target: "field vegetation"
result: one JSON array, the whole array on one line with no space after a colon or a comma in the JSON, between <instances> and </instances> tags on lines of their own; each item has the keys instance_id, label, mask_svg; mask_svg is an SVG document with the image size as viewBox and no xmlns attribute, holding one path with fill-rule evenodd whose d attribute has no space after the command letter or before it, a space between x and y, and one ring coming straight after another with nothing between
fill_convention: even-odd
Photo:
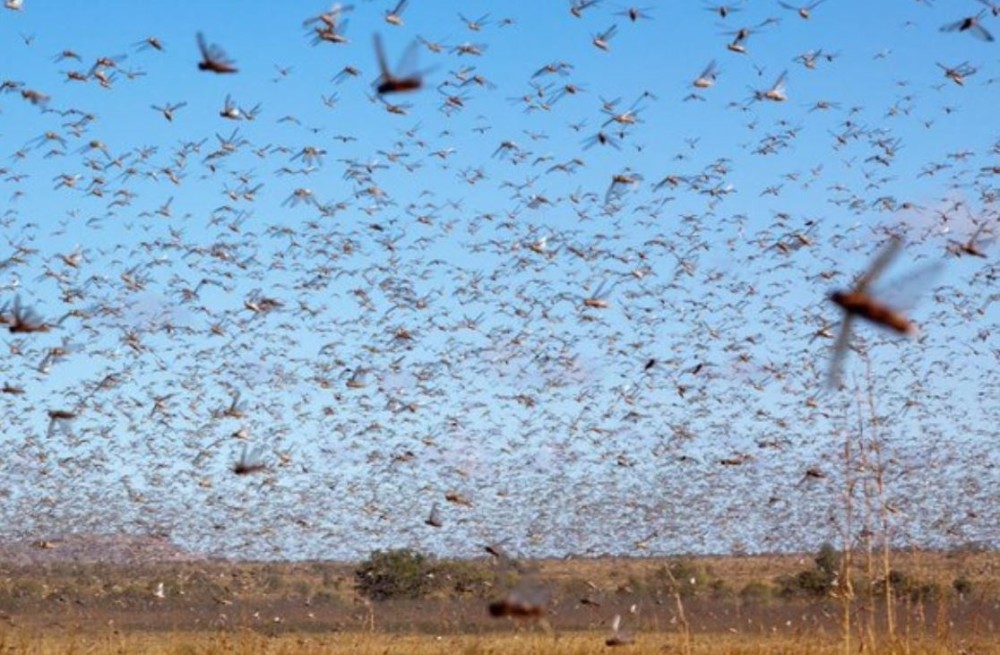
<instances>
[{"instance_id":1,"label":"field vegetation","mask_svg":"<svg viewBox=\"0 0 1000 655\"><path fill-rule=\"evenodd\" d=\"M584 653L605 651L615 614L634 641L620 650L639 653L841 653L845 652L932 653L1000 653L1000 557L993 551L893 552L889 577L869 577L863 560L848 564L839 550L827 545L809 555L540 560L506 567L491 560L441 560L410 550L374 552L361 563L316 562L266 563L211 561L117 565L94 563L0 566L0 652L7 653L414 653ZM488 603L527 581L544 591L544 617L538 620L495 619L486 610Z\"/></svg>"}]
</instances>

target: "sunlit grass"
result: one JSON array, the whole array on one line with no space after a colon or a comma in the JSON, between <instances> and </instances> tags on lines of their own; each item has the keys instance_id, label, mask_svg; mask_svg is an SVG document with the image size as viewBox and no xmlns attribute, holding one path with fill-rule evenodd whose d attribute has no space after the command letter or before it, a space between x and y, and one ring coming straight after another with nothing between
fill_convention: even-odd
<instances>
[{"instance_id":1,"label":"sunlit grass","mask_svg":"<svg viewBox=\"0 0 1000 655\"><path fill-rule=\"evenodd\" d=\"M0 652L34 655L111 654L140 653L154 655L207 655L213 653L238 653L250 655L353 653L360 655L421 655L435 653L470 655L578 655L613 650L604 644L605 634L594 632L555 633L538 631L481 635L396 635L373 633L333 633L317 635L288 634L272 637L249 631L231 632L119 633L113 629L101 635L48 632L34 633L8 628L0 632ZM841 653L844 647L835 637L812 635L777 635L701 634L692 636L691 653L710 655L785 655ZM876 652L888 654L933 655L952 653L991 653L1000 648L1000 640L983 637L960 642L902 641L895 644L880 644ZM681 637L676 634L639 634L632 645L616 648L613 652L654 654L684 652Z\"/></svg>"}]
</instances>

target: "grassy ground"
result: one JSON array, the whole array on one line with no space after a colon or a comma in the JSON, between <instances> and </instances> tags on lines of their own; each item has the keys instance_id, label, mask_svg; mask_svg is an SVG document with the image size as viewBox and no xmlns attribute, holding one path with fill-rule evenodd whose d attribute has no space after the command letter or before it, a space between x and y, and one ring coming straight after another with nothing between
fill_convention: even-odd
<instances>
[{"instance_id":1,"label":"grassy ground","mask_svg":"<svg viewBox=\"0 0 1000 655\"><path fill-rule=\"evenodd\" d=\"M549 590L544 623L525 623L489 617L485 606L501 592L488 560L452 563L434 573L447 578L427 598L369 603L358 596L353 575L356 565L337 563L240 563L211 561L120 566L66 563L0 567L0 653L69 654L349 653L368 654L553 654L599 653L814 654L889 653L903 655L1000 655L1000 554L988 552L930 553L892 553L892 568L909 581L893 605L894 641L889 641L883 597L858 585L850 610L850 643L844 644L844 604L835 592L818 596L781 594L781 584L814 566L813 556L727 557L689 559L615 558L530 561L537 582ZM635 644L612 649L605 645L613 615L622 614L624 630L636 633ZM683 562L682 586L697 576L698 582L674 595L661 570Z\"/></svg>"},{"instance_id":2,"label":"grassy ground","mask_svg":"<svg viewBox=\"0 0 1000 655\"><path fill-rule=\"evenodd\" d=\"M163 581L168 597L205 595L220 598L235 596L245 599L304 597L325 597L350 603L355 600L353 572L357 564L330 562L273 563L197 561L193 562L122 565L63 563L16 566L0 564L0 612L12 609L4 603L52 598L62 595L94 599L132 596L151 600L154 587ZM677 559L604 557L530 561L539 578L558 588L587 587L606 593L620 593L646 580ZM920 581L949 589L959 577L966 579L977 593L994 598L1000 597L1000 552L955 551L951 552L901 551L892 553L892 568ZM813 565L813 554L789 555L699 557L690 559L691 566L724 583L735 594L752 583L773 587L778 577L792 576ZM462 564L488 570L487 560L471 560ZM860 575L863 564L855 554L855 564Z\"/></svg>"},{"instance_id":3,"label":"grassy ground","mask_svg":"<svg viewBox=\"0 0 1000 655\"><path fill-rule=\"evenodd\" d=\"M105 634L31 634L8 630L0 633L0 652L33 655L118 654L181 655L206 655L214 653L236 653L248 655L263 655L351 653L359 655L428 655L436 653L455 655L581 655L604 652L647 654L684 653L686 644L678 634L640 634L634 644L615 648L604 645L606 635L594 632L553 634L540 629L485 635L397 635L358 633L318 635L287 635L269 637L248 631L232 633L145 633L121 634L110 630ZM800 635L724 635L694 635L689 645L691 654L718 655L819 655L844 653L844 644L834 636ZM880 644L876 652L895 655L989 654L999 652L1000 640L984 638L945 642L905 640L895 644ZM856 643L848 652L859 653Z\"/></svg>"}]
</instances>

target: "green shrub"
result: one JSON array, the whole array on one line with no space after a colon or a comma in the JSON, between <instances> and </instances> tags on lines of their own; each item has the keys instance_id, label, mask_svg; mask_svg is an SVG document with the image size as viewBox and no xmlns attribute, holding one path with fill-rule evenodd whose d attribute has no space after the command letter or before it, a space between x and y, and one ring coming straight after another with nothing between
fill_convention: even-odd
<instances>
[{"instance_id":1,"label":"green shrub","mask_svg":"<svg viewBox=\"0 0 1000 655\"><path fill-rule=\"evenodd\" d=\"M888 582L897 598L908 598L915 603L939 597L942 591L937 583L921 581L902 572L894 569L889 572ZM880 586L884 592L885 580Z\"/></svg>"},{"instance_id":2,"label":"green shrub","mask_svg":"<svg viewBox=\"0 0 1000 655\"><path fill-rule=\"evenodd\" d=\"M941 599L944 593L940 585L935 582L923 582L911 589L910 594L911 600L915 602L922 601Z\"/></svg>"},{"instance_id":3,"label":"green shrub","mask_svg":"<svg viewBox=\"0 0 1000 655\"><path fill-rule=\"evenodd\" d=\"M773 589L765 583L758 581L751 581L742 588L739 593L740 599L746 603L763 602L771 599L773 595Z\"/></svg>"},{"instance_id":4,"label":"green shrub","mask_svg":"<svg viewBox=\"0 0 1000 655\"><path fill-rule=\"evenodd\" d=\"M709 589L713 580L706 568L687 557L678 557L667 565L662 565L652 575L653 588L664 589L672 594L676 591L683 599L695 596L701 591ZM676 582L676 590L671 580L671 575Z\"/></svg>"},{"instance_id":5,"label":"green shrub","mask_svg":"<svg viewBox=\"0 0 1000 655\"><path fill-rule=\"evenodd\" d=\"M823 544L814 560L816 566L816 570L822 573L831 582L837 578L840 572L842 564L842 557L840 552L831 544L827 542Z\"/></svg>"},{"instance_id":6,"label":"green shrub","mask_svg":"<svg viewBox=\"0 0 1000 655\"><path fill-rule=\"evenodd\" d=\"M709 585L712 598L719 600L724 600L733 598L735 594L733 590L726 581L721 578L714 578Z\"/></svg>"},{"instance_id":7,"label":"green shrub","mask_svg":"<svg viewBox=\"0 0 1000 655\"><path fill-rule=\"evenodd\" d=\"M973 586L970 580L967 577L964 576L954 579L952 586L954 590L958 593L960 597L964 597L972 592Z\"/></svg>"},{"instance_id":8,"label":"green shrub","mask_svg":"<svg viewBox=\"0 0 1000 655\"><path fill-rule=\"evenodd\" d=\"M831 590L832 579L825 572L817 569L800 572L796 577L796 584L798 589L808 595L820 597L826 596Z\"/></svg>"},{"instance_id":9,"label":"green shrub","mask_svg":"<svg viewBox=\"0 0 1000 655\"><path fill-rule=\"evenodd\" d=\"M838 581L842 563L841 554L830 543L824 543L814 559L814 568L800 572L794 576L782 576L776 580L780 589L782 596L787 597L802 595L817 597L825 597L833 590Z\"/></svg>"},{"instance_id":10,"label":"green shrub","mask_svg":"<svg viewBox=\"0 0 1000 655\"><path fill-rule=\"evenodd\" d=\"M394 599L420 599L433 590L435 581L433 564L425 555L410 549L396 549L385 551L374 551L355 571L355 580L357 591L370 600L380 601Z\"/></svg>"},{"instance_id":11,"label":"green shrub","mask_svg":"<svg viewBox=\"0 0 1000 655\"><path fill-rule=\"evenodd\" d=\"M496 573L478 562L466 562L456 561L439 563L435 571L435 576L439 584L445 587L451 592L459 596L470 596L478 598L484 598L490 595L496 584Z\"/></svg>"}]
</instances>

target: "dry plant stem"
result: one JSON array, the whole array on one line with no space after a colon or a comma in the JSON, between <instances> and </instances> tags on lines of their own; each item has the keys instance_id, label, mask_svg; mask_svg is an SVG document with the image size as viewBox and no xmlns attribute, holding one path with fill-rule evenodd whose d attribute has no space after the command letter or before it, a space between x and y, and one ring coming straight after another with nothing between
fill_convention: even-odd
<instances>
[{"instance_id":1,"label":"dry plant stem","mask_svg":"<svg viewBox=\"0 0 1000 655\"><path fill-rule=\"evenodd\" d=\"M884 484L885 477L885 466L882 455L883 447L883 441L881 436L880 421L876 406L875 389L870 358L866 355L865 360L868 391L868 407L871 419L872 435L870 440L871 448L875 454L875 482L881 522L882 556L882 571L884 580L887 636L891 643L895 643L896 633L896 622L894 602L889 577L891 572L890 549L890 542L891 538L889 520L889 512L886 500Z\"/></svg>"},{"instance_id":2,"label":"dry plant stem","mask_svg":"<svg viewBox=\"0 0 1000 655\"><path fill-rule=\"evenodd\" d=\"M937 641L941 643L948 643L950 640L950 622L949 604L946 596L942 593L935 596L936 609L935 613L936 617L936 631L935 636Z\"/></svg>"},{"instance_id":3,"label":"dry plant stem","mask_svg":"<svg viewBox=\"0 0 1000 655\"><path fill-rule=\"evenodd\" d=\"M878 502L878 494L873 488L874 481L873 476L865 476L862 486L865 504L865 547L866 563L865 574L868 582L866 592L866 624L863 631L859 625L859 631L865 644L873 648L877 641L877 614L878 590L876 585L875 564L873 546L876 535L873 525L876 514L874 504ZM863 472L872 471L874 467L870 457L869 441L865 440L866 426L864 411L864 402L859 391L856 401L859 460L859 470ZM872 391L870 371L870 361L866 352L862 355L866 364L869 397Z\"/></svg>"},{"instance_id":4,"label":"dry plant stem","mask_svg":"<svg viewBox=\"0 0 1000 655\"><path fill-rule=\"evenodd\" d=\"M863 479L862 489L865 505L864 528L862 535L865 551L865 579L867 583L865 589L864 626L859 626L859 633L863 636L865 644L874 644L877 615L878 589L874 583L876 566L874 551L875 538L876 512L874 505L877 495L873 489L873 481L869 475ZM862 472L870 470L872 465L863 441L865 426L861 396L856 399L859 452L858 470Z\"/></svg>"},{"instance_id":5,"label":"dry plant stem","mask_svg":"<svg viewBox=\"0 0 1000 655\"><path fill-rule=\"evenodd\" d=\"M375 633L375 620L374 603L368 599L361 596L357 600L365 606L366 610L364 621L369 633Z\"/></svg>"},{"instance_id":6,"label":"dry plant stem","mask_svg":"<svg viewBox=\"0 0 1000 655\"><path fill-rule=\"evenodd\" d=\"M690 625L686 618L683 601L680 592L678 583L668 564L665 568L671 587L671 592L674 598L678 615L678 621L681 627L682 641L682 654L689 655L692 653L692 646Z\"/></svg>"},{"instance_id":7,"label":"dry plant stem","mask_svg":"<svg viewBox=\"0 0 1000 655\"><path fill-rule=\"evenodd\" d=\"M875 639L875 631L878 595L877 586L873 583L876 579L875 574L876 565L874 551L874 532L871 528L871 518L873 514L871 504L871 494L870 484L866 482L865 486L866 508L866 533L864 538L865 548L865 578L868 582L866 592L867 625L866 630L868 640L873 643Z\"/></svg>"},{"instance_id":8,"label":"dry plant stem","mask_svg":"<svg viewBox=\"0 0 1000 655\"><path fill-rule=\"evenodd\" d=\"M852 654L851 637L851 623L852 601L853 592L850 578L851 574L852 531L853 525L853 498L855 481L853 467L853 459L852 438L849 430L845 430L842 456L844 468L844 492L843 496L845 515L843 534L843 555L841 565L840 578L835 593L839 595L842 613L841 624L843 639L844 655Z\"/></svg>"}]
</instances>

